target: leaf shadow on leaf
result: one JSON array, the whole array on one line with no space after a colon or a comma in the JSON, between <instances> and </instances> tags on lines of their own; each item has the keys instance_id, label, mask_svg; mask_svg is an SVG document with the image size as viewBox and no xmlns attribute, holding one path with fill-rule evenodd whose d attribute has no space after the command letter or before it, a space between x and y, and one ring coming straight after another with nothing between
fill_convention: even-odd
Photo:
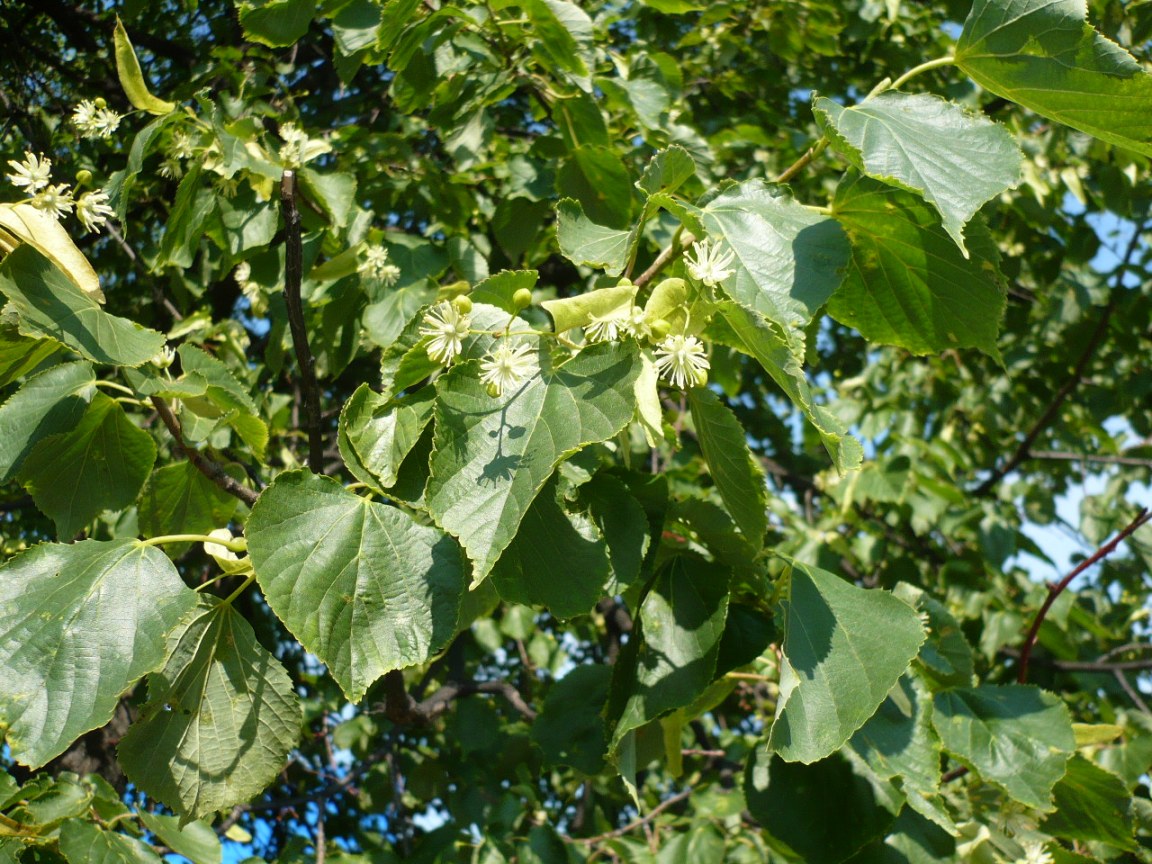
<instances>
[{"instance_id":1,"label":"leaf shadow on leaf","mask_svg":"<svg viewBox=\"0 0 1152 864\"><path fill-rule=\"evenodd\" d=\"M804 227L796 235L791 242L793 269L788 295L806 306L811 318L825 304L842 280L850 259L846 252L846 240L843 230L835 220L827 219L818 223ZM835 281L814 285L811 276L816 273L835 277ZM806 320L797 326L807 325ZM780 322L796 326L791 322Z\"/></svg>"},{"instance_id":2,"label":"leaf shadow on leaf","mask_svg":"<svg viewBox=\"0 0 1152 864\"><path fill-rule=\"evenodd\" d=\"M827 658L831 651L833 633L839 625L831 607L813 583L809 580L795 580L793 584L793 596L791 602L804 609L802 617L793 610L786 619L793 631L787 635L791 650L788 657L789 662L796 673L803 678L810 680L816 676L819 664ZM801 599L795 596L802 591L804 595Z\"/></svg>"}]
</instances>

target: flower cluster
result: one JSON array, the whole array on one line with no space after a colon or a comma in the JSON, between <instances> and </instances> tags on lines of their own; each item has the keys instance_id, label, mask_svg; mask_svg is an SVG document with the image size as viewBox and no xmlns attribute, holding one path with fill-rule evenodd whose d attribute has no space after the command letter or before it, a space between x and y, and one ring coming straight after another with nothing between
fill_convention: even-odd
<instances>
[{"instance_id":1,"label":"flower cluster","mask_svg":"<svg viewBox=\"0 0 1152 864\"><path fill-rule=\"evenodd\" d=\"M29 204L55 219L74 212L87 231L97 231L114 212L108 203L108 194L101 189L86 192L76 198L67 183L53 184L51 176L52 161L28 150L23 161L8 160L13 172L5 176L15 186L23 188L30 197Z\"/></svg>"},{"instance_id":2,"label":"flower cluster","mask_svg":"<svg viewBox=\"0 0 1152 864\"><path fill-rule=\"evenodd\" d=\"M72 122L83 138L88 139L98 138L109 139L117 130L122 119L121 115L107 107L104 99L99 98L95 100L82 100L73 111Z\"/></svg>"},{"instance_id":3,"label":"flower cluster","mask_svg":"<svg viewBox=\"0 0 1152 864\"><path fill-rule=\"evenodd\" d=\"M279 156L286 168L298 168L321 155L331 152L331 145L323 140L309 138L308 134L293 123L289 122L281 125L279 129L280 136L285 143L279 148Z\"/></svg>"},{"instance_id":4,"label":"flower cluster","mask_svg":"<svg viewBox=\"0 0 1152 864\"><path fill-rule=\"evenodd\" d=\"M391 287L397 283L401 275L401 269L390 260L387 248L377 243L366 247L364 251L364 256L358 268L358 272L369 278L379 280L387 287Z\"/></svg>"}]
</instances>

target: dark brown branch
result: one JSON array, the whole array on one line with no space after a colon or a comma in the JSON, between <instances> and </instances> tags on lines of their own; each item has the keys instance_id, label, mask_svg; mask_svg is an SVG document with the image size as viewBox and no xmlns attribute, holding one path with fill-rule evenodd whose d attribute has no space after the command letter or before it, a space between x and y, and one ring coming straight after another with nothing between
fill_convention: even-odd
<instances>
[{"instance_id":1,"label":"dark brown branch","mask_svg":"<svg viewBox=\"0 0 1152 864\"><path fill-rule=\"evenodd\" d=\"M992 474L971 493L977 497L988 495L1005 476L1030 457L1032 446L1040 435L1054 420L1063 404L1079 385L1090 363L1095 356L1107 332L1111 317L1119 301L1123 278L1137 249L1145 227L1143 224L1137 226L1114 274L1111 295L1089 340L1077 361L1070 377L1060 388L1009 458L993 470Z\"/></svg>"},{"instance_id":2,"label":"dark brown branch","mask_svg":"<svg viewBox=\"0 0 1152 864\"><path fill-rule=\"evenodd\" d=\"M1112 661L1108 658L1132 651L1152 651L1152 644L1129 644L1106 653L1096 660L1082 661L1061 660L1054 658L1032 658L1032 664L1055 669L1060 671L1109 674L1116 672L1152 671L1152 658L1140 660ZM1021 651L1006 647L1000 652L1007 656L1019 659Z\"/></svg>"},{"instance_id":3,"label":"dark brown branch","mask_svg":"<svg viewBox=\"0 0 1152 864\"><path fill-rule=\"evenodd\" d=\"M222 489L250 506L254 504L258 497L258 493L244 486L224 471L223 467L201 452L191 447L184 441L181 426L167 402L161 398L153 396L151 400L159 416L180 448L196 468L209 479Z\"/></svg>"},{"instance_id":4,"label":"dark brown branch","mask_svg":"<svg viewBox=\"0 0 1152 864\"><path fill-rule=\"evenodd\" d=\"M296 201L296 175L294 171L284 170L280 186L281 202L286 228L285 269L285 285L284 292L291 335L300 371L302 393L305 406L309 447L308 464L313 473L322 474L324 448L319 384L315 375L314 360L309 346L301 299L302 264L302 241L300 216Z\"/></svg>"},{"instance_id":5,"label":"dark brown branch","mask_svg":"<svg viewBox=\"0 0 1152 864\"><path fill-rule=\"evenodd\" d=\"M1017 677L1018 683L1026 683L1031 652L1037 640L1039 630L1053 603L1068 586L1074 578L1115 551L1121 542L1152 518L1152 514L1145 508L1138 513L1134 519L1111 540L1074 568L1057 584L1048 586L1048 594L1033 622L1020 652L1020 665Z\"/></svg>"},{"instance_id":6,"label":"dark brown branch","mask_svg":"<svg viewBox=\"0 0 1152 864\"><path fill-rule=\"evenodd\" d=\"M447 711L455 700L479 694L501 695L510 705L528 721L534 720L538 714L524 699L520 692L508 682L500 680L479 682L471 681L446 683L424 700L417 702L406 690L402 672L395 670L386 674L383 681L385 699L382 711L388 719L399 725L429 723Z\"/></svg>"}]
</instances>

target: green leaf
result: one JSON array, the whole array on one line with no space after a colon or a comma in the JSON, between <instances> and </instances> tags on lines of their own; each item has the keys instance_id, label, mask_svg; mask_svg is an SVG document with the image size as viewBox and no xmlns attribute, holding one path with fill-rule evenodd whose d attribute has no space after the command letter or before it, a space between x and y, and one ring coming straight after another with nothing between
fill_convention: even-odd
<instances>
[{"instance_id":1,"label":"green leaf","mask_svg":"<svg viewBox=\"0 0 1152 864\"><path fill-rule=\"evenodd\" d=\"M1032 686L1019 685L999 686L986 685L976 688L955 689L938 693L935 698L934 725L946 750L985 780L995 783L1018 801L1042 811L1052 811L1052 788L1065 773L1067 760L1076 747L1067 708L1058 697Z\"/></svg>"},{"instance_id":2,"label":"green leaf","mask_svg":"<svg viewBox=\"0 0 1152 864\"><path fill-rule=\"evenodd\" d=\"M793 561L783 619L784 637L779 699L768 746L788 761L815 762L837 750L871 717L906 670L926 637L915 610L886 591L861 589L824 570Z\"/></svg>"},{"instance_id":3,"label":"green leaf","mask_svg":"<svg viewBox=\"0 0 1152 864\"><path fill-rule=\"evenodd\" d=\"M710 236L723 239L735 255L734 274L722 283L727 294L739 303L788 328L797 329L805 327L838 287L850 254L847 239L836 221L796 202L783 187L773 186L761 180L751 180L723 191L701 209L700 217Z\"/></svg>"},{"instance_id":4,"label":"green leaf","mask_svg":"<svg viewBox=\"0 0 1152 864\"><path fill-rule=\"evenodd\" d=\"M87 403L95 392L95 374L92 366L86 362L72 362L58 365L39 373L26 381L17 392L0 405L0 482L6 482L19 470L25 458L41 438L73 428L84 414Z\"/></svg>"},{"instance_id":5,"label":"green leaf","mask_svg":"<svg viewBox=\"0 0 1152 864\"><path fill-rule=\"evenodd\" d=\"M320 173L304 166L299 173L302 188L308 197L320 205L334 227L341 228L347 226L355 201L357 182L355 175L346 172Z\"/></svg>"},{"instance_id":6,"label":"green leaf","mask_svg":"<svg viewBox=\"0 0 1152 864\"><path fill-rule=\"evenodd\" d=\"M60 851L70 864L161 864L162 860L146 843L126 835L109 831L93 823L72 818L61 826L59 838Z\"/></svg>"},{"instance_id":7,"label":"green leaf","mask_svg":"<svg viewBox=\"0 0 1152 864\"><path fill-rule=\"evenodd\" d=\"M812 764L789 763L759 746L749 754L744 775L744 792L749 811L775 842L807 864L838 864L875 839L883 836L893 821L893 816L878 802L871 783L856 774L844 756L836 754Z\"/></svg>"},{"instance_id":8,"label":"green leaf","mask_svg":"<svg viewBox=\"0 0 1152 864\"><path fill-rule=\"evenodd\" d=\"M850 739L849 746L861 757L876 776L884 780L900 777L902 791L908 796L908 804L925 816L951 832L956 828L936 800L941 782L940 757L940 743L932 725L932 697L917 679L907 675L902 677L875 713Z\"/></svg>"},{"instance_id":9,"label":"green leaf","mask_svg":"<svg viewBox=\"0 0 1152 864\"><path fill-rule=\"evenodd\" d=\"M562 198L576 199L592 222L612 229L624 229L629 223L633 187L630 175L620 158L612 149L591 145L576 147L561 164L557 173L557 189Z\"/></svg>"},{"instance_id":10,"label":"green leaf","mask_svg":"<svg viewBox=\"0 0 1152 864\"><path fill-rule=\"evenodd\" d=\"M125 93L133 107L152 114L166 114L176 109L176 104L158 98L151 93L144 78L139 62L125 28L117 15L114 33L114 50L118 77Z\"/></svg>"},{"instance_id":11,"label":"green leaf","mask_svg":"<svg viewBox=\"0 0 1152 864\"><path fill-rule=\"evenodd\" d=\"M818 98L813 105L818 121L832 132L831 145L845 154L859 169L872 178L921 195L939 211L945 230L965 254L964 226L986 202L1018 184L1022 168L1022 153L1007 128L937 96L888 91L847 109L826 98Z\"/></svg>"},{"instance_id":12,"label":"green leaf","mask_svg":"<svg viewBox=\"0 0 1152 864\"><path fill-rule=\"evenodd\" d=\"M728 569L690 555L677 555L661 572L640 606L638 617L639 625L615 666L608 716L617 718L611 744L615 752L626 734L671 711L691 704L714 678L729 602L729 575Z\"/></svg>"},{"instance_id":13,"label":"green leaf","mask_svg":"<svg viewBox=\"0 0 1152 864\"><path fill-rule=\"evenodd\" d=\"M188 533L203 534L226 525L236 511L238 500L209 479L188 460L158 468L150 477L137 503L141 531L148 536ZM239 481L243 472L233 465L232 476Z\"/></svg>"},{"instance_id":14,"label":"green leaf","mask_svg":"<svg viewBox=\"0 0 1152 864\"><path fill-rule=\"evenodd\" d=\"M561 366L552 369L549 354L542 348L538 358L541 371L515 390L493 399L479 380L475 363L459 364L437 382L435 447L426 495L427 506L439 525L460 540L473 564L473 587L483 581L515 534L528 507L560 461L584 447L611 438L630 421L635 406L632 388L640 366L636 352L629 346L607 343L589 347Z\"/></svg>"},{"instance_id":15,"label":"green leaf","mask_svg":"<svg viewBox=\"0 0 1152 864\"><path fill-rule=\"evenodd\" d=\"M124 509L133 503L148 477L156 458L156 447L150 435L134 425L117 402L101 393L97 393L76 425L69 431L41 439L28 454L20 471L20 477L40 509L54 520L59 538L70 539L102 511Z\"/></svg>"},{"instance_id":16,"label":"green leaf","mask_svg":"<svg viewBox=\"0 0 1152 864\"><path fill-rule=\"evenodd\" d=\"M618 230L597 224L587 217L580 202L569 198L563 198L557 204L557 239L562 253L574 263L603 269L608 276L619 276L626 266L639 235L638 228L630 230Z\"/></svg>"},{"instance_id":17,"label":"green leaf","mask_svg":"<svg viewBox=\"0 0 1152 864\"><path fill-rule=\"evenodd\" d=\"M24 244L4 258L0 266L0 292L6 296L21 316L23 333L29 327L35 335L49 336L68 346L90 361L109 365L138 366L148 361L160 351L166 341L163 334L103 311L98 302L76 286L67 276L30 245Z\"/></svg>"},{"instance_id":18,"label":"green leaf","mask_svg":"<svg viewBox=\"0 0 1152 864\"><path fill-rule=\"evenodd\" d=\"M1085 0L975 0L953 55L957 66L987 90L1097 138L1146 155L1152 155L1152 78L1128 52L1092 28L1086 20Z\"/></svg>"},{"instance_id":19,"label":"green leaf","mask_svg":"<svg viewBox=\"0 0 1152 864\"><path fill-rule=\"evenodd\" d=\"M381 490L395 485L402 462L416 444L433 414L435 392L430 388L421 390L401 400L389 400L373 391L368 385L362 384L345 405L340 417L341 441L346 439L353 452L347 455L364 469Z\"/></svg>"},{"instance_id":20,"label":"green leaf","mask_svg":"<svg viewBox=\"0 0 1152 864\"><path fill-rule=\"evenodd\" d=\"M465 575L457 547L441 531L418 524L396 508L358 498L333 480L303 471L283 472L255 503L245 531L258 580L271 608L307 650L324 662L351 702L359 702L370 684L389 671L425 662L454 636Z\"/></svg>"},{"instance_id":21,"label":"green leaf","mask_svg":"<svg viewBox=\"0 0 1152 864\"><path fill-rule=\"evenodd\" d=\"M1063 839L1082 842L1098 842L1131 852L1137 849L1132 816L1130 812L1131 796L1123 780L1077 754L1068 761L1066 773L1053 789L1055 810L1040 826L1041 830Z\"/></svg>"},{"instance_id":22,"label":"green leaf","mask_svg":"<svg viewBox=\"0 0 1152 864\"><path fill-rule=\"evenodd\" d=\"M61 346L54 340L43 338L31 338L21 335L17 330L18 318L15 314L7 315L0 312L0 387L4 387L33 371L59 350Z\"/></svg>"},{"instance_id":23,"label":"green leaf","mask_svg":"<svg viewBox=\"0 0 1152 864\"><path fill-rule=\"evenodd\" d=\"M511 316L517 314L520 310L513 300L516 291L524 289L530 291L536 286L538 279L538 270L519 270L515 271L503 270L479 282L468 295L474 303L485 303L499 308Z\"/></svg>"},{"instance_id":24,"label":"green leaf","mask_svg":"<svg viewBox=\"0 0 1152 864\"><path fill-rule=\"evenodd\" d=\"M593 36L593 26L591 18L575 4L564 0L525 0L522 7L532 21L533 33L532 44L537 53L543 56L548 65L571 74L579 78L587 78L591 73L594 62L591 47Z\"/></svg>"},{"instance_id":25,"label":"green leaf","mask_svg":"<svg viewBox=\"0 0 1152 864\"><path fill-rule=\"evenodd\" d=\"M215 210L217 197L213 190L201 182L202 171L199 164L194 164L181 181L176 193L160 245L159 267L173 267L186 270L191 267L204 237L205 224Z\"/></svg>"},{"instance_id":26,"label":"green leaf","mask_svg":"<svg viewBox=\"0 0 1152 864\"><path fill-rule=\"evenodd\" d=\"M671 193L677 189L694 175L696 170L695 163L690 154L680 146L674 145L660 150L648 163L641 177L635 184L637 188L649 195L660 192Z\"/></svg>"},{"instance_id":27,"label":"green leaf","mask_svg":"<svg viewBox=\"0 0 1152 864\"><path fill-rule=\"evenodd\" d=\"M247 0L238 4L240 19L246 39L273 48L290 46L306 34L316 11L316 3L312 0Z\"/></svg>"},{"instance_id":28,"label":"green leaf","mask_svg":"<svg viewBox=\"0 0 1152 864\"><path fill-rule=\"evenodd\" d=\"M767 527L767 489L764 473L748 447L745 430L734 414L722 403L717 395L707 388L695 387L688 392L695 432L712 479L729 513L753 548L759 550L762 546Z\"/></svg>"},{"instance_id":29,"label":"green leaf","mask_svg":"<svg viewBox=\"0 0 1152 864\"><path fill-rule=\"evenodd\" d=\"M585 327L596 317L604 317L619 313L626 314L631 308L638 289L634 285L627 284L618 286L597 289L575 296L545 301L540 304L549 314L553 320L554 332L561 333L577 327Z\"/></svg>"},{"instance_id":30,"label":"green leaf","mask_svg":"<svg viewBox=\"0 0 1152 864\"><path fill-rule=\"evenodd\" d=\"M802 366L804 351L793 332L736 304L723 304L721 308L721 319L730 327L731 335L715 334L718 341L754 357L815 428L824 446L840 474L859 468L863 458L863 449L858 440L849 433L845 424L828 408L815 402Z\"/></svg>"},{"instance_id":31,"label":"green leaf","mask_svg":"<svg viewBox=\"0 0 1152 864\"><path fill-rule=\"evenodd\" d=\"M549 482L537 495L524 515L516 534L493 568L491 579L501 598L510 603L547 607L557 618L565 619L590 612L596 601L606 594L610 571L607 547L594 525L582 517L568 515L557 500L556 482Z\"/></svg>"},{"instance_id":32,"label":"green leaf","mask_svg":"<svg viewBox=\"0 0 1152 864\"><path fill-rule=\"evenodd\" d=\"M645 511L622 480L610 474L600 472L579 488L579 503L588 508L588 514L607 543L613 577L605 589L605 595L622 594L639 579L645 558L650 548L650 527Z\"/></svg>"},{"instance_id":33,"label":"green leaf","mask_svg":"<svg viewBox=\"0 0 1152 864\"><path fill-rule=\"evenodd\" d=\"M956 840L946 831L930 822L914 811L905 807L889 830L886 837L876 839L848 860L847 864L937 864L956 861Z\"/></svg>"},{"instance_id":34,"label":"green leaf","mask_svg":"<svg viewBox=\"0 0 1152 864\"><path fill-rule=\"evenodd\" d=\"M958 622L945 606L917 587L901 582L895 586L893 593L927 618L929 636L922 647L918 659L926 676L939 687L967 686L971 684L974 668L972 650L965 637Z\"/></svg>"},{"instance_id":35,"label":"green leaf","mask_svg":"<svg viewBox=\"0 0 1152 864\"><path fill-rule=\"evenodd\" d=\"M539 747L548 763L555 766L568 765L588 775L596 775L604 769L607 744L607 732L602 714L608 695L612 672L610 667L602 665L585 665L576 667L554 684L548 692L539 715L532 724L531 735L533 742Z\"/></svg>"},{"instance_id":36,"label":"green leaf","mask_svg":"<svg viewBox=\"0 0 1152 864\"><path fill-rule=\"evenodd\" d=\"M117 753L130 779L144 792L180 813L186 822L243 803L260 793L283 768L289 752L298 741L303 715L289 676L279 662L258 643L250 625L232 606L204 596L169 639L168 658L162 670L148 677L148 702L121 742Z\"/></svg>"},{"instance_id":37,"label":"green leaf","mask_svg":"<svg viewBox=\"0 0 1152 864\"><path fill-rule=\"evenodd\" d=\"M341 8L332 20L332 29L335 42L344 55L352 55L358 52L375 46L382 20L381 5L371 0L354 0Z\"/></svg>"},{"instance_id":38,"label":"green leaf","mask_svg":"<svg viewBox=\"0 0 1152 864\"><path fill-rule=\"evenodd\" d=\"M996 359L999 355L996 341L1006 305L1006 291L999 272L999 252L980 219L969 223L967 234L969 257L965 259L941 225L935 210L914 195L860 176L841 182L832 208L852 240L852 257L845 280L828 305L829 315L856 329L870 341L901 346L917 354L937 353L947 349L975 347Z\"/></svg>"},{"instance_id":39,"label":"green leaf","mask_svg":"<svg viewBox=\"0 0 1152 864\"><path fill-rule=\"evenodd\" d=\"M70 545L42 544L0 566L0 666L6 671L0 678L0 717L10 726L6 736L14 757L35 769L64 751L78 736L110 721L121 694L142 676L165 662L165 636L196 601L163 551L128 540L101 542L89 540Z\"/></svg>"},{"instance_id":40,"label":"green leaf","mask_svg":"<svg viewBox=\"0 0 1152 864\"><path fill-rule=\"evenodd\" d=\"M193 821L181 826L179 818L141 811L139 814L141 821L147 829L156 835L159 840L177 854L181 855L196 864L222 864L222 845L216 834L209 825L201 821Z\"/></svg>"}]
</instances>

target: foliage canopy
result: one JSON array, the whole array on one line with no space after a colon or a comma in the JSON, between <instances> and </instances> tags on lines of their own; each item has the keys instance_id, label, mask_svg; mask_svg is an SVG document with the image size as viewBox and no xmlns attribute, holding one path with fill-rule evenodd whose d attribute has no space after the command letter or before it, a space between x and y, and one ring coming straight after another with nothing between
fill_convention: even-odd
<instances>
[{"instance_id":1,"label":"foliage canopy","mask_svg":"<svg viewBox=\"0 0 1152 864\"><path fill-rule=\"evenodd\" d=\"M1152 862L1152 713L1145 700L1152 530L1139 507L1152 467L1148 157L1152 156L1152 5L1111 0L935 0L730 0L239 0L57 1L8 6L2 16L5 196L0 206L0 761L0 862L157 862L167 852L204 864L255 856L268 860L551 862Z\"/></svg>"}]
</instances>

